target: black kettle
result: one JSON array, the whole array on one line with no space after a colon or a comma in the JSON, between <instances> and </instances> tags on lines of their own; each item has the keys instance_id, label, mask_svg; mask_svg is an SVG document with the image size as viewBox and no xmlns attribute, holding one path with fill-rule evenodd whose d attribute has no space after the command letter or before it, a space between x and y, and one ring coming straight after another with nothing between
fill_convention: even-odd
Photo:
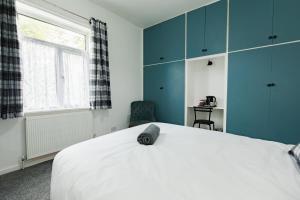
<instances>
[{"instance_id":1,"label":"black kettle","mask_svg":"<svg viewBox=\"0 0 300 200\"><path fill-rule=\"evenodd\" d=\"M206 96L206 104L212 106L216 106L216 97L214 96Z\"/></svg>"}]
</instances>

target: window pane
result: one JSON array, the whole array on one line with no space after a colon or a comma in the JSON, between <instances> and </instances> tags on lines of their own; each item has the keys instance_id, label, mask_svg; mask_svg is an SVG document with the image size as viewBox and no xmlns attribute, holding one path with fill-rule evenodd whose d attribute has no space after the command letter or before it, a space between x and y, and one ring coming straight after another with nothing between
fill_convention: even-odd
<instances>
[{"instance_id":1,"label":"window pane","mask_svg":"<svg viewBox=\"0 0 300 200\"><path fill-rule=\"evenodd\" d=\"M64 82L64 106L71 107L88 107L89 102L88 95L88 83L86 67L85 61L85 57L82 55L77 55L73 53L69 52L64 52L62 57L63 57Z\"/></svg>"},{"instance_id":2,"label":"window pane","mask_svg":"<svg viewBox=\"0 0 300 200\"><path fill-rule=\"evenodd\" d=\"M67 46L78 49L85 50L85 36L81 34L70 31L41 21L28 17L22 15L18 15L20 33L21 32L24 36L32 38L62 45Z\"/></svg>"},{"instance_id":3,"label":"window pane","mask_svg":"<svg viewBox=\"0 0 300 200\"><path fill-rule=\"evenodd\" d=\"M24 75L24 108L26 111L31 110L46 110L50 108L56 108L59 106L57 96L56 72L57 56L57 51L55 48L47 46L35 41L31 40L23 40L22 45L22 59Z\"/></svg>"},{"instance_id":4,"label":"window pane","mask_svg":"<svg viewBox=\"0 0 300 200\"><path fill-rule=\"evenodd\" d=\"M24 111L43 111L70 108L87 108L89 104L88 69L87 64L87 58L85 55L85 35L67 30L23 15L19 15L18 27L23 37L21 37L22 62L22 66L24 77Z\"/></svg>"}]
</instances>

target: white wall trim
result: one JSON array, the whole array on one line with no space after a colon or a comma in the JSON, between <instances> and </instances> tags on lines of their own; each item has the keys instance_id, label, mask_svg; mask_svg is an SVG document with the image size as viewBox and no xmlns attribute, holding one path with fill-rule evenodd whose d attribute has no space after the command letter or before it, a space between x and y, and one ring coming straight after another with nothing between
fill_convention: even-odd
<instances>
[{"instance_id":1,"label":"white wall trim","mask_svg":"<svg viewBox=\"0 0 300 200\"><path fill-rule=\"evenodd\" d=\"M187 93L188 89L188 64L187 60L185 60L185 64L184 69L185 67L184 71L185 69L185 74L184 78L185 76L184 85L185 83L184 88L184 96L185 94L184 99L184 126L187 126L187 110L188 102L187 104L188 97L187 99L188 91Z\"/></svg>"},{"instance_id":2,"label":"white wall trim","mask_svg":"<svg viewBox=\"0 0 300 200\"><path fill-rule=\"evenodd\" d=\"M20 170L23 168L25 168L33 166L50 160L53 160L56 154L56 153L48 155L35 159L29 160L24 161L24 163L23 167L21 163L17 165L13 165L3 169L0 169L0 176L6 174Z\"/></svg>"},{"instance_id":3,"label":"white wall trim","mask_svg":"<svg viewBox=\"0 0 300 200\"><path fill-rule=\"evenodd\" d=\"M227 133L227 110L228 94L228 70L229 62L228 55L230 54L226 53L225 60L225 71L224 80L225 78L224 83L224 105L223 122L223 132L226 133Z\"/></svg>"},{"instance_id":4,"label":"white wall trim","mask_svg":"<svg viewBox=\"0 0 300 200\"><path fill-rule=\"evenodd\" d=\"M226 34L226 51L228 54L229 48L229 40L230 24L230 0L228 0L227 3L227 25L226 29L227 27Z\"/></svg>"},{"instance_id":5,"label":"white wall trim","mask_svg":"<svg viewBox=\"0 0 300 200\"><path fill-rule=\"evenodd\" d=\"M144 65L144 67L154 66L159 65L165 64L174 63L182 61L185 61L185 59L178 59L180 60L176 60L167 62L156 63L154 64Z\"/></svg>"},{"instance_id":6,"label":"white wall trim","mask_svg":"<svg viewBox=\"0 0 300 200\"><path fill-rule=\"evenodd\" d=\"M47 161L52 160L53 160L57 153L53 153L53 154L46 155L41 157L29 160L25 160L22 167L22 165L21 164L21 168L25 168L33 166Z\"/></svg>"},{"instance_id":7,"label":"white wall trim","mask_svg":"<svg viewBox=\"0 0 300 200\"><path fill-rule=\"evenodd\" d=\"M211 59L219 57L223 57L227 55L227 53L222 53L218 54L208 55L206 56L198 57L187 59L185 59L189 62L190 61L202 60Z\"/></svg>"},{"instance_id":8,"label":"white wall trim","mask_svg":"<svg viewBox=\"0 0 300 200\"><path fill-rule=\"evenodd\" d=\"M275 44L268 45L256 47L244 49L233 51L228 52L231 54L232 53L242 52L252 50L265 48L270 47L279 46L288 44L299 43L300 41L300 40L293 40L295 41L286 42Z\"/></svg>"},{"instance_id":9,"label":"white wall trim","mask_svg":"<svg viewBox=\"0 0 300 200\"><path fill-rule=\"evenodd\" d=\"M2 175L10 173L21 169L21 165L13 165L8 167L4 169L1 169L0 171L0 175Z\"/></svg>"}]
</instances>

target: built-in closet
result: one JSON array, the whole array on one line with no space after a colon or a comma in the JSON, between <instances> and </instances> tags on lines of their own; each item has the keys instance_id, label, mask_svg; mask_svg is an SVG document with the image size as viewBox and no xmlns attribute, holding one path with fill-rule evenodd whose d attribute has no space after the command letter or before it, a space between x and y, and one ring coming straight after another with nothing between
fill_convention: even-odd
<instances>
[{"instance_id":1,"label":"built-in closet","mask_svg":"<svg viewBox=\"0 0 300 200\"><path fill-rule=\"evenodd\" d=\"M158 121L189 126L193 126L194 114L193 107L198 105L200 100L208 96L215 96L217 100L217 106L213 109L212 118L216 124L216 128L225 132L257 138L288 143L296 143L300 141L300 136L297 125L299 118L300 108L298 104L300 100L300 27L298 21L300 17L300 1L294 0L220 0L196 9L174 18L148 28L144 29L144 100L155 101Z\"/></svg>"}]
</instances>

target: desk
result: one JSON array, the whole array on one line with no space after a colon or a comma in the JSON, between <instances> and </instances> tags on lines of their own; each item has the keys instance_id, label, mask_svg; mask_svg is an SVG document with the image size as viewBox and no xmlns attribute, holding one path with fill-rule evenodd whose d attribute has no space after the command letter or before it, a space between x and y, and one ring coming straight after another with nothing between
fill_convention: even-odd
<instances>
[{"instance_id":1,"label":"desk","mask_svg":"<svg viewBox=\"0 0 300 200\"><path fill-rule=\"evenodd\" d=\"M195 108L193 107L202 108L212 108L214 110L225 110L223 109L225 108L221 107L216 106L218 107L204 106L188 106L188 108Z\"/></svg>"}]
</instances>

